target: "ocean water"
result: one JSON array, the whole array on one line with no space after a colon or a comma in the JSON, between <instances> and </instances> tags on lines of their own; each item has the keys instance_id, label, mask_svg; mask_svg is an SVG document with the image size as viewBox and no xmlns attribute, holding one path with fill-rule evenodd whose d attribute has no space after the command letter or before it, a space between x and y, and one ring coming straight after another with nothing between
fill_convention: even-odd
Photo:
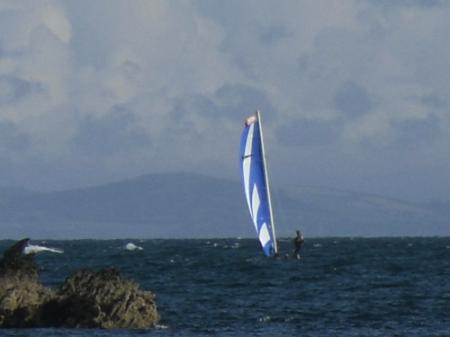
<instances>
[{"instance_id":1,"label":"ocean water","mask_svg":"<svg viewBox=\"0 0 450 337\"><path fill-rule=\"evenodd\" d=\"M322 239L306 238L301 260L283 258L275 259L263 257L256 240L244 239L177 240L85 240L32 242L65 249L63 255L44 253L38 255L42 280L47 286L56 287L72 272L83 267L102 268L116 266L126 276L139 282L141 287L154 291L161 316L161 325L155 330L96 330L58 329L0 330L0 336L75 336L79 337L100 336L289 336L450 336L450 238L328 238ZM281 252L292 252L292 242L286 238L280 242ZM124 247L129 241L143 247L143 251L127 251ZM0 252L12 242L0 240Z\"/></svg>"}]
</instances>

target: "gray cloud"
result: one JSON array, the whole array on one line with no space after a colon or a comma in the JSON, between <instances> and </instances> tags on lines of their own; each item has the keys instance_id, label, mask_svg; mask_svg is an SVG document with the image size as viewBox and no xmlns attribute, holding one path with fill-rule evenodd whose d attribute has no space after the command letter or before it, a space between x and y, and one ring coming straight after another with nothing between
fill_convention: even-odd
<instances>
[{"instance_id":1,"label":"gray cloud","mask_svg":"<svg viewBox=\"0 0 450 337\"><path fill-rule=\"evenodd\" d=\"M395 1L383 0L370 0L371 3L378 6L389 7L409 7L413 6L424 7L424 8L437 6L441 5L445 3L445 1L439 0L399 0Z\"/></svg>"},{"instance_id":2,"label":"gray cloud","mask_svg":"<svg viewBox=\"0 0 450 337\"><path fill-rule=\"evenodd\" d=\"M419 102L431 109L432 110L439 110L444 109L448 111L450 107L441 98L434 95L427 95L420 97Z\"/></svg>"},{"instance_id":3,"label":"gray cloud","mask_svg":"<svg viewBox=\"0 0 450 337\"><path fill-rule=\"evenodd\" d=\"M37 188L60 187L100 181L102 177L119 178L141 173L181 169L234 177L237 146L243 118L258 108L263 112L268 147L276 165L274 169L287 182L297 179L299 170L307 184L329 184L335 187L380 192L380 186L396 186L389 195L412 197L423 196L422 190L429 190L428 195L448 195L448 186L437 181L450 181L450 173L424 164L423 158L439 167L448 167L448 140L450 136L450 69L450 51L448 47L450 3L442 1L285 1L275 4L271 1L190 1L186 2L148 1L85 0L73 1L44 0L40 2L0 2L0 118L8 125L3 127L3 148L27 150L4 151L2 159L8 162L9 172L21 172L14 180ZM426 180L413 187L403 174L406 161L410 176L433 176L433 189L425 188ZM313 162L333 169L317 170ZM123 164L131 160L138 164L132 166ZM48 178L44 172L59 172Z\"/></svg>"},{"instance_id":4,"label":"gray cloud","mask_svg":"<svg viewBox=\"0 0 450 337\"><path fill-rule=\"evenodd\" d=\"M239 84L225 84L216 91L215 96L221 104L218 113L222 113L229 118L235 120L242 118L243 114L249 114L253 113L258 109L264 111L270 120L271 116L275 114L275 110L267 94L261 90L251 86Z\"/></svg>"},{"instance_id":5,"label":"gray cloud","mask_svg":"<svg viewBox=\"0 0 450 337\"><path fill-rule=\"evenodd\" d=\"M271 45L272 44L276 43L285 38L289 37L289 33L284 25L273 25L275 26L265 27L261 28L260 38L262 42L262 43Z\"/></svg>"},{"instance_id":6,"label":"gray cloud","mask_svg":"<svg viewBox=\"0 0 450 337\"><path fill-rule=\"evenodd\" d=\"M304 120L298 119L300 120L294 120L278 128L277 133L277 139L284 145L288 147L303 146L314 146L318 145L322 146L326 145L330 145L339 141L341 129L341 124L335 121Z\"/></svg>"},{"instance_id":7,"label":"gray cloud","mask_svg":"<svg viewBox=\"0 0 450 337\"><path fill-rule=\"evenodd\" d=\"M30 81L27 81L17 77L9 75L0 75L0 105L5 105L12 104L21 100L25 98L25 96L32 94L32 91L39 92L43 93L45 90L43 86L38 83L34 83Z\"/></svg>"},{"instance_id":8,"label":"gray cloud","mask_svg":"<svg viewBox=\"0 0 450 337\"><path fill-rule=\"evenodd\" d=\"M96 157L109 156L116 153L127 151L136 151L143 147L149 147L151 143L150 139L143 129L137 125L134 115L127 111L117 107L106 115L98 118L91 117L87 117L80 122L77 132L73 138L73 143L76 149L84 154L94 155Z\"/></svg>"},{"instance_id":9,"label":"gray cloud","mask_svg":"<svg viewBox=\"0 0 450 337\"><path fill-rule=\"evenodd\" d=\"M343 113L347 117L354 118L365 114L370 112L372 108L373 104L371 99L369 95L365 89L361 86L353 82L350 81L343 84L343 86L339 88L335 95L334 100L336 110Z\"/></svg>"},{"instance_id":10,"label":"gray cloud","mask_svg":"<svg viewBox=\"0 0 450 337\"><path fill-rule=\"evenodd\" d=\"M207 130L203 130L202 136L199 131L195 126L196 121L200 118L205 120L210 126L217 125L227 128L223 122L231 123L242 122L249 115L258 110L264 111L264 114L269 122L273 119L277 112L272 105L266 93L259 89L248 85L227 83L220 87L211 95L192 95L176 99L173 110L169 112L170 119L175 121L168 126L171 131L168 135L188 136L197 137L200 141L200 136L205 140L203 137Z\"/></svg>"},{"instance_id":11,"label":"gray cloud","mask_svg":"<svg viewBox=\"0 0 450 337\"><path fill-rule=\"evenodd\" d=\"M26 150L30 147L30 138L24 133L19 130L13 123L9 122L0 122L0 149L5 150L9 152L15 152L15 153Z\"/></svg>"},{"instance_id":12,"label":"gray cloud","mask_svg":"<svg viewBox=\"0 0 450 337\"><path fill-rule=\"evenodd\" d=\"M435 115L431 115L424 119L409 120L393 123L396 133L396 138L393 145L403 148L415 150L418 146L433 146L433 142L439 138L440 134L439 120Z\"/></svg>"}]
</instances>

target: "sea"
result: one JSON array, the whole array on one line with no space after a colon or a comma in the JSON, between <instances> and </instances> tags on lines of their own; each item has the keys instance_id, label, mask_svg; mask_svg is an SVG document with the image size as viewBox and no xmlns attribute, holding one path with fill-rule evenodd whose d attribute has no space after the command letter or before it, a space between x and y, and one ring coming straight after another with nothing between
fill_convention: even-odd
<instances>
[{"instance_id":1,"label":"sea","mask_svg":"<svg viewBox=\"0 0 450 337\"><path fill-rule=\"evenodd\" d=\"M152 336L156 337L231 336L235 337L262 336L357 336L375 337L398 336L450 336L450 237L425 238L306 238L301 260L290 258L293 249L292 239L280 239L281 256L277 258L265 258L256 240L248 239L136 240L96 240L32 241L36 244L64 249L64 254L41 253L37 255L43 283L50 287L58 287L70 273L85 267L96 269L117 267L123 275L136 281L144 288L155 293L161 321L157 328L140 330L34 329L0 329L0 336L31 336L35 337L62 336L88 337L95 336ZM131 242L144 249L129 251L124 247ZM13 241L0 241L1 253Z\"/></svg>"}]
</instances>

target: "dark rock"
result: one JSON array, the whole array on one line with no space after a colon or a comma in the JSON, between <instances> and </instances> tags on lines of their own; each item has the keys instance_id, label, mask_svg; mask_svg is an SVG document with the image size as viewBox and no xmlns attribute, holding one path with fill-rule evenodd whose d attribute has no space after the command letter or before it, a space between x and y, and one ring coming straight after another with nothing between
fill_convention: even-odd
<instances>
[{"instance_id":1,"label":"dark rock","mask_svg":"<svg viewBox=\"0 0 450 337\"><path fill-rule=\"evenodd\" d=\"M40 318L42 311L42 305L50 300L54 297L54 292L50 289L44 287L38 281L7 277L0 277L0 327L14 327L18 328L31 327L36 327L40 326Z\"/></svg>"},{"instance_id":2,"label":"dark rock","mask_svg":"<svg viewBox=\"0 0 450 337\"><path fill-rule=\"evenodd\" d=\"M3 257L0 261L0 327L32 327L38 325L39 318L42 304L51 299L54 295L53 291L44 287L39 281L38 266L32 254L28 255L23 255L23 250L30 239L24 239L16 243L4 252Z\"/></svg>"},{"instance_id":3,"label":"dark rock","mask_svg":"<svg viewBox=\"0 0 450 337\"><path fill-rule=\"evenodd\" d=\"M28 255L24 255L23 253L25 246L28 244L29 240L28 238L19 241L5 251L3 255L3 259L0 260L0 277L7 277L9 276L21 278L38 279L38 266L34 259L34 257L32 254Z\"/></svg>"},{"instance_id":4,"label":"dark rock","mask_svg":"<svg viewBox=\"0 0 450 337\"><path fill-rule=\"evenodd\" d=\"M154 295L150 292L141 290L138 284L132 281L124 279L116 269L107 269L101 271L81 270L68 277L59 291L55 300L48 303L44 310L44 320L58 320L48 325L55 325L67 327L94 328L146 328L154 326L159 320L159 316L154 299Z\"/></svg>"},{"instance_id":5,"label":"dark rock","mask_svg":"<svg viewBox=\"0 0 450 337\"><path fill-rule=\"evenodd\" d=\"M98 328L148 328L153 327L160 321L153 293L140 289L138 284L130 280L124 279L116 269L107 269L99 271L85 270L78 271L67 278L61 288L55 291L44 287L40 282L38 275L38 266L34 259L34 255L24 255L22 252L29 239L25 239L18 242L6 251L0 263L0 327L9 328L37 327Z\"/></svg>"}]
</instances>

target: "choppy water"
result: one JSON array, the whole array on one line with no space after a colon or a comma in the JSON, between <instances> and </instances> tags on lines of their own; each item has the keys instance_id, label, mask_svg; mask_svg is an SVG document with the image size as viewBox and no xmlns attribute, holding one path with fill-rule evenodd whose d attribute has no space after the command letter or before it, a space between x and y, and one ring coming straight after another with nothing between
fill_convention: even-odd
<instances>
[{"instance_id":1,"label":"choppy water","mask_svg":"<svg viewBox=\"0 0 450 337\"><path fill-rule=\"evenodd\" d=\"M340 238L316 239L306 238L302 260L264 258L255 240L226 239L210 240L165 240L49 241L45 245L62 248L66 251L62 255L43 253L38 256L43 282L49 286L58 286L70 272L83 267L119 267L126 276L136 280L145 288L155 292L162 319L160 328L152 330L68 330L56 329L0 330L1 336L87 336L312 336L450 336L450 238L396 238L362 239ZM131 241L143 247L143 251L128 251L123 248ZM288 252L292 249L290 240L283 240L280 245L282 251ZM12 242L0 241L0 251Z\"/></svg>"}]
</instances>

